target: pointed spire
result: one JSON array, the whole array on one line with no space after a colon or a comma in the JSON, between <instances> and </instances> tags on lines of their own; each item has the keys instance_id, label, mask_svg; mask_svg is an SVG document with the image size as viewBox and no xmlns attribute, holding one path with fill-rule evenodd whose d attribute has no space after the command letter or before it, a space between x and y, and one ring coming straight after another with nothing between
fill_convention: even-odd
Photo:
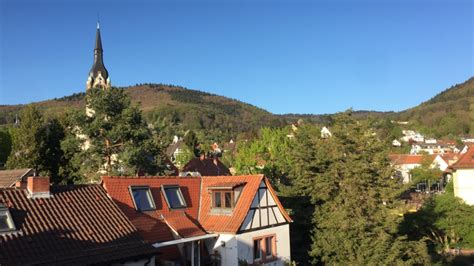
<instances>
[{"instance_id":1,"label":"pointed spire","mask_svg":"<svg viewBox=\"0 0 474 266\"><path fill-rule=\"evenodd\" d=\"M95 52L100 51L100 52L104 51L102 49L101 36L100 34L99 21L97 25L96 37L95 50L94 48Z\"/></svg>"},{"instance_id":2,"label":"pointed spire","mask_svg":"<svg viewBox=\"0 0 474 266\"><path fill-rule=\"evenodd\" d=\"M98 19L97 23L96 36L94 52L94 61L91 69L89 73L89 76L86 88L97 87L110 87L110 82L107 69L105 68L103 60L103 52L101 39L100 28L100 23Z\"/></svg>"}]
</instances>

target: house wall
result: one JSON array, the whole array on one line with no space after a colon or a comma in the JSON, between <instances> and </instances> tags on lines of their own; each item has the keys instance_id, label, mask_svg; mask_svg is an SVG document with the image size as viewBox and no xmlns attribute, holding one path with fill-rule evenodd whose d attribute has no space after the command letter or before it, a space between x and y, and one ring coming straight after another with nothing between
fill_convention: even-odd
<instances>
[{"instance_id":1,"label":"house wall","mask_svg":"<svg viewBox=\"0 0 474 266\"><path fill-rule=\"evenodd\" d=\"M237 266L238 264L237 245L237 240L235 235L231 234L220 234L213 246L212 248L212 252L210 253L215 253L215 251L217 251L221 258L221 265Z\"/></svg>"},{"instance_id":2,"label":"house wall","mask_svg":"<svg viewBox=\"0 0 474 266\"><path fill-rule=\"evenodd\" d=\"M453 179L454 193L456 197L463 199L466 203L470 205L474 205L474 169L458 169L454 174Z\"/></svg>"},{"instance_id":3,"label":"house wall","mask_svg":"<svg viewBox=\"0 0 474 266\"><path fill-rule=\"evenodd\" d=\"M290 250L290 241L289 224L279 226L249 232L236 235L237 242L238 256L239 260L246 260L249 264L254 262L253 259L253 239L263 236L272 235L276 235L276 250L277 260L270 262L262 265L283 266L286 261L291 261Z\"/></svg>"},{"instance_id":4,"label":"house wall","mask_svg":"<svg viewBox=\"0 0 474 266\"><path fill-rule=\"evenodd\" d=\"M415 168L421 166L421 164L403 164L399 165L396 165L395 168L401 172L403 179L403 183L406 184L410 182L411 180L411 178L410 171Z\"/></svg>"}]
</instances>

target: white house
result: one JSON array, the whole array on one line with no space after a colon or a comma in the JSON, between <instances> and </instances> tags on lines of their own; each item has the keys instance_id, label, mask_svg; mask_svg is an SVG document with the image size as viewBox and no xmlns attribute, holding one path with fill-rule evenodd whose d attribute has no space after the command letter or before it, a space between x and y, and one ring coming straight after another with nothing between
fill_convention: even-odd
<instances>
[{"instance_id":1,"label":"white house","mask_svg":"<svg viewBox=\"0 0 474 266\"><path fill-rule=\"evenodd\" d=\"M290 260L290 236L289 225L292 221L278 199L267 178L262 175L239 176L131 177L103 177L103 184L109 195L138 230L145 242L156 248L158 252L156 259L162 265L217 265L237 266L245 262L251 265L283 265Z\"/></svg>"},{"instance_id":2,"label":"white house","mask_svg":"<svg viewBox=\"0 0 474 266\"><path fill-rule=\"evenodd\" d=\"M443 154L448 153L459 152L459 150L456 146L456 142L452 140L443 140L427 139L426 141L422 142L417 142L412 144L412 148L410 152L412 154L418 154L424 152L430 154Z\"/></svg>"},{"instance_id":3,"label":"white house","mask_svg":"<svg viewBox=\"0 0 474 266\"><path fill-rule=\"evenodd\" d=\"M392 141L392 146L395 147L401 147L401 142L398 140L396 139Z\"/></svg>"},{"instance_id":4,"label":"white house","mask_svg":"<svg viewBox=\"0 0 474 266\"><path fill-rule=\"evenodd\" d=\"M454 170L453 179L454 193L456 197L463 199L465 203L470 205L474 205L474 145L471 145L466 153L462 154L458 161L450 167Z\"/></svg>"},{"instance_id":5,"label":"white house","mask_svg":"<svg viewBox=\"0 0 474 266\"><path fill-rule=\"evenodd\" d=\"M328 128L324 126L321 130L321 138L329 138L333 135L332 134Z\"/></svg>"},{"instance_id":6,"label":"white house","mask_svg":"<svg viewBox=\"0 0 474 266\"><path fill-rule=\"evenodd\" d=\"M421 155L401 154L389 154L389 158L393 167L398 171L401 176L403 184L409 183L411 180L411 176L410 171L415 168L421 167L426 155ZM435 157L429 154L428 157L431 162L434 162ZM432 163L431 164L432 167L440 167Z\"/></svg>"},{"instance_id":7,"label":"white house","mask_svg":"<svg viewBox=\"0 0 474 266\"><path fill-rule=\"evenodd\" d=\"M424 136L418 132L416 132L412 130L403 130L402 133L404 136L400 139L405 142L409 142L411 140L417 142L423 142L424 140Z\"/></svg>"},{"instance_id":8,"label":"white house","mask_svg":"<svg viewBox=\"0 0 474 266\"><path fill-rule=\"evenodd\" d=\"M172 143L168 146L166 150L166 154L172 163L177 165L179 167L177 160L176 160L179 156L181 154L185 151L186 147L184 142L183 139L178 137L179 136L174 136Z\"/></svg>"},{"instance_id":9,"label":"white house","mask_svg":"<svg viewBox=\"0 0 474 266\"><path fill-rule=\"evenodd\" d=\"M223 265L236 266L245 262L251 265L259 264L268 265L283 265L291 260L290 251L290 241L289 224L292 220L283 208L269 182L262 174L252 176L203 177L201 193L202 197L199 220L204 229L209 233L218 234L218 238L214 242L208 243L211 249L219 255Z\"/></svg>"}]
</instances>

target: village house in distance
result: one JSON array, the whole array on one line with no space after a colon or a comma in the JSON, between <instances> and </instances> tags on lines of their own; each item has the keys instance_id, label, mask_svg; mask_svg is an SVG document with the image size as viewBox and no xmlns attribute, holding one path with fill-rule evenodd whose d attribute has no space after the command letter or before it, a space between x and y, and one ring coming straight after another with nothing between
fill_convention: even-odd
<instances>
[{"instance_id":1,"label":"village house in distance","mask_svg":"<svg viewBox=\"0 0 474 266\"><path fill-rule=\"evenodd\" d=\"M39 177L30 169L9 170L0 172L0 265L196 265L268 265L281 266L291 261L289 224L293 221L280 202L268 179L263 175L232 176L228 168L216 158L193 158L183 167L184 175L154 177L146 176L104 176L99 184L52 186L49 177ZM102 42L98 23L94 52L94 61L86 83L86 89L109 89L111 85L109 74L104 64ZM91 117L95 112L86 106L86 114Z\"/></svg>"}]
</instances>

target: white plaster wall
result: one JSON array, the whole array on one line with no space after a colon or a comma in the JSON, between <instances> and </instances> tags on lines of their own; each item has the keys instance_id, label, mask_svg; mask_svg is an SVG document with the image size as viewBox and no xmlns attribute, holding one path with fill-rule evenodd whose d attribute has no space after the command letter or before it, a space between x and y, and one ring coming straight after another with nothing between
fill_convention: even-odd
<instances>
[{"instance_id":1,"label":"white plaster wall","mask_svg":"<svg viewBox=\"0 0 474 266\"><path fill-rule=\"evenodd\" d=\"M459 169L454 173L453 180L454 192L455 196L460 198L464 200L468 205L474 205L474 169Z\"/></svg>"},{"instance_id":2,"label":"white plaster wall","mask_svg":"<svg viewBox=\"0 0 474 266\"><path fill-rule=\"evenodd\" d=\"M218 238L213 247L213 249L212 254L216 249L221 256L221 265L236 266L238 265L237 247L237 243L236 236L231 234L220 234ZM222 243L225 243L225 246L223 247Z\"/></svg>"},{"instance_id":3,"label":"white plaster wall","mask_svg":"<svg viewBox=\"0 0 474 266\"><path fill-rule=\"evenodd\" d=\"M238 255L240 260L247 260L248 263L253 263L253 238L262 236L276 234L276 251L278 260L265 264L263 265L283 266L285 261L291 261L290 250L290 239L289 224L279 226L250 232L236 235L238 250Z\"/></svg>"}]
</instances>

